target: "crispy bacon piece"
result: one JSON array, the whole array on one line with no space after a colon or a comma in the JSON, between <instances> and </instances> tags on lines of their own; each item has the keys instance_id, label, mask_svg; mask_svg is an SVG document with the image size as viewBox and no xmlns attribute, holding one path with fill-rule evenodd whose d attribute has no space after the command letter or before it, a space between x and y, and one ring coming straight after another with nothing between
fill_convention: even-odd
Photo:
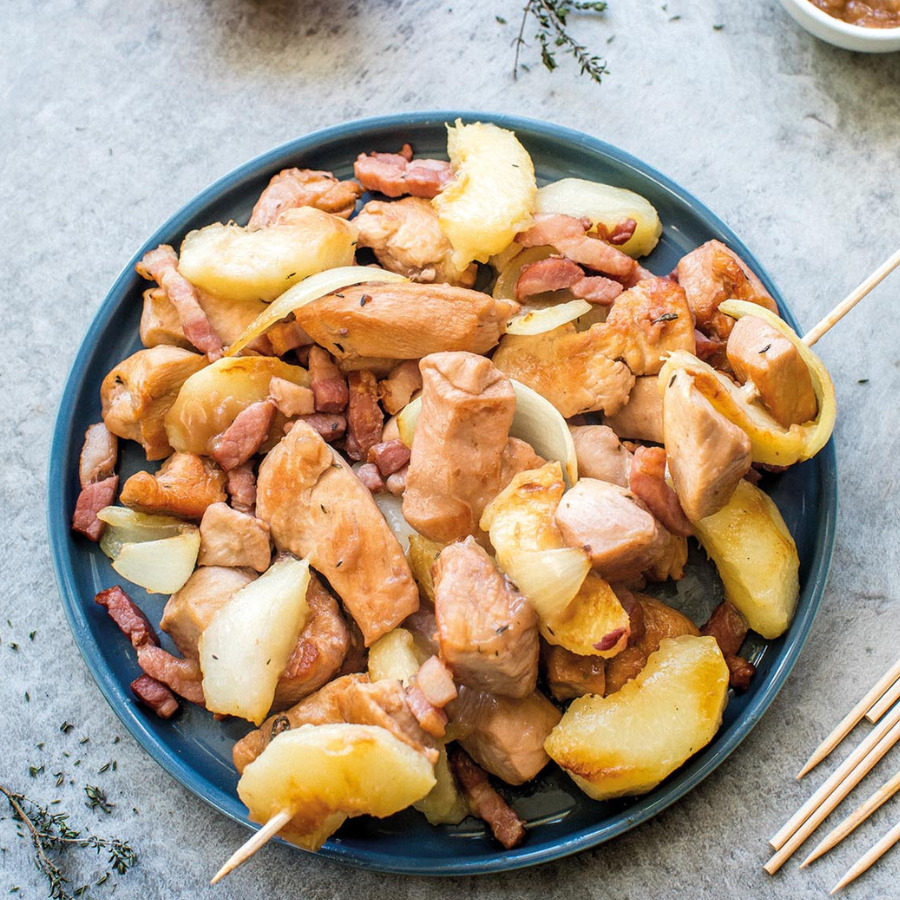
<instances>
[{"instance_id":1,"label":"crispy bacon piece","mask_svg":"<svg viewBox=\"0 0 900 900\"><path fill-rule=\"evenodd\" d=\"M238 511L252 514L255 508L256 498L256 478L251 463L245 463L227 472L226 490L231 502L231 506Z\"/></svg>"},{"instance_id":2,"label":"crispy bacon piece","mask_svg":"<svg viewBox=\"0 0 900 900\"><path fill-rule=\"evenodd\" d=\"M725 657L725 661L729 669L730 678L729 683L735 689L741 691L746 691L749 687L756 670L755 666L739 655L730 655Z\"/></svg>"},{"instance_id":3,"label":"crispy bacon piece","mask_svg":"<svg viewBox=\"0 0 900 900\"><path fill-rule=\"evenodd\" d=\"M716 608L707 622L701 629L701 634L713 636L719 645L729 669L731 687L742 691L747 689L756 670L754 665L739 655L740 648L746 637L748 626L742 614L729 602L725 601Z\"/></svg>"},{"instance_id":4,"label":"crispy bacon piece","mask_svg":"<svg viewBox=\"0 0 900 900\"><path fill-rule=\"evenodd\" d=\"M327 442L331 443L342 438L347 431L347 419L346 415L336 414L315 413L311 415L301 416L299 420L305 422L311 427ZM289 431L293 423L289 422L284 430Z\"/></svg>"},{"instance_id":5,"label":"crispy bacon piece","mask_svg":"<svg viewBox=\"0 0 900 900\"><path fill-rule=\"evenodd\" d=\"M166 293L176 308L185 336L193 345L213 359L221 357L223 350L222 341L215 332L199 302L196 288L179 273L177 255L170 245L161 245L155 249L146 253L136 267L138 274L149 280L155 280Z\"/></svg>"},{"instance_id":6,"label":"crispy bacon piece","mask_svg":"<svg viewBox=\"0 0 900 900\"><path fill-rule=\"evenodd\" d=\"M95 602L105 608L112 619L136 649L146 645L159 646L159 640L155 630L149 620L137 605L120 586L115 586L98 593L95 597Z\"/></svg>"},{"instance_id":7,"label":"crispy bacon piece","mask_svg":"<svg viewBox=\"0 0 900 900\"><path fill-rule=\"evenodd\" d=\"M578 264L564 257L558 256L551 256L545 259L530 263L522 267L515 288L516 300L522 300L527 297L546 292L570 288L576 283L584 278L584 271Z\"/></svg>"},{"instance_id":8,"label":"crispy bacon piece","mask_svg":"<svg viewBox=\"0 0 900 900\"><path fill-rule=\"evenodd\" d=\"M146 674L143 674L129 684L131 691L138 700L147 706L158 716L164 719L169 719L179 710L179 704L177 698L167 686Z\"/></svg>"},{"instance_id":9,"label":"crispy bacon piece","mask_svg":"<svg viewBox=\"0 0 900 900\"><path fill-rule=\"evenodd\" d=\"M354 210L356 202L361 192L359 185L352 181L339 181L329 172L295 168L290 168L277 173L262 192L253 209L248 225L251 229L273 224L283 212L289 209L308 206L348 219Z\"/></svg>"},{"instance_id":10,"label":"crispy bacon piece","mask_svg":"<svg viewBox=\"0 0 900 900\"><path fill-rule=\"evenodd\" d=\"M511 849L521 843L525 836L524 822L490 784L486 772L474 763L464 750L456 749L449 756L450 766L466 797L472 814L484 820L497 840L507 849Z\"/></svg>"},{"instance_id":11,"label":"crispy bacon piece","mask_svg":"<svg viewBox=\"0 0 900 900\"><path fill-rule=\"evenodd\" d=\"M175 693L191 702L204 706L205 700L202 687L202 674L198 660L179 658L158 646L146 643L137 647L138 664L145 673L168 687Z\"/></svg>"},{"instance_id":12,"label":"crispy bacon piece","mask_svg":"<svg viewBox=\"0 0 900 900\"><path fill-rule=\"evenodd\" d=\"M431 159L414 160L411 146L405 143L398 154L382 153L359 154L354 166L354 175L366 190L376 191L390 197L399 197L407 194L428 199L435 197L447 182L453 180L454 174L449 162Z\"/></svg>"},{"instance_id":13,"label":"crispy bacon piece","mask_svg":"<svg viewBox=\"0 0 900 900\"><path fill-rule=\"evenodd\" d=\"M372 463L365 463L356 472L358 478L372 494L375 494L384 491L386 487L385 483L376 465Z\"/></svg>"},{"instance_id":14,"label":"crispy bacon piece","mask_svg":"<svg viewBox=\"0 0 900 900\"><path fill-rule=\"evenodd\" d=\"M427 733L438 738L443 737L446 732L448 717L444 710L436 707L430 703L420 688L415 684L407 688L406 695L407 704L421 727Z\"/></svg>"},{"instance_id":15,"label":"crispy bacon piece","mask_svg":"<svg viewBox=\"0 0 900 900\"><path fill-rule=\"evenodd\" d=\"M610 306L624 290L623 284L605 276L586 276L573 284L570 289L574 297L585 300L593 304L605 306Z\"/></svg>"},{"instance_id":16,"label":"crispy bacon piece","mask_svg":"<svg viewBox=\"0 0 900 900\"><path fill-rule=\"evenodd\" d=\"M653 514L668 531L683 538L693 534L693 526L684 513L676 493L665 480L666 460L666 452L662 447L637 447L632 459L629 475L629 489L644 502Z\"/></svg>"},{"instance_id":17,"label":"crispy bacon piece","mask_svg":"<svg viewBox=\"0 0 900 900\"><path fill-rule=\"evenodd\" d=\"M99 540L102 535L105 525L97 516L98 511L113 503L118 484L118 475L113 475L102 480L89 484L82 489L77 499L72 522L72 529L84 535L95 542Z\"/></svg>"},{"instance_id":18,"label":"crispy bacon piece","mask_svg":"<svg viewBox=\"0 0 900 900\"><path fill-rule=\"evenodd\" d=\"M637 227L637 222L632 218L626 218L615 224L612 228L608 228L602 223L597 223L595 229L599 237L611 244L618 246L626 243L633 235Z\"/></svg>"},{"instance_id":19,"label":"crispy bacon piece","mask_svg":"<svg viewBox=\"0 0 900 900\"><path fill-rule=\"evenodd\" d=\"M212 456L226 472L248 461L259 449L268 436L276 408L275 400L268 399L251 404L239 413L228 428L213 440Z\"/></svg>"},{"instance_id":20,"label":"crispy bacon piece","mask_svg":"<svg viewBox=\"0 0 900 900\"><path fill-rule=\"evenodd\" d=\"M415 683L430 704L435 707L442 708L448 703L457 697L458 692L451 671L438 656L432 655L420 667L415 676Z\"/></svg>"},{"instance_id":21,"label":"crispy bacon piece","mask_svg":"<svg viewBox=\"0 0 900 900\"><path fill-rule=\"evenodd\" d=\"M381 442L373 446L368 450L367 461L376 465L381 476L385 478L397 472L409 463L410 455L410 450L401 440L395 439L389 441Z\"/></svg>"},{"instance_id":22,"label":"crispy bacon piece","mask_svg":"<svg viewBox=\"0 0 900 900\"><path fill-rule=\"evenodd\" d=\"M321 347L315 345L310 348L308 361L308 365L316 412L329 413L342 413L349 402L349 391L346 379L335 364L329 353Z\"/></svg>"},{"instance_id":23,"label":"crispy bacon piece","mask_svg":"<svg viewBox=\"0 0 900 900\"><path fill-rule=\"evenodd\" d=\"M113 475L117 459L118 442L116 436L109 432L104 422L90 425L86 431L79 463L79 475L82 489L93 483L102 481Z\"/></svg>"},{"instance_id":24,"label":"crispy bacon piece","mask_svg":"<svg viewBox=\"0 0 900 900\"><path fill-rule=\"evenodd\" d=\"M351 371L348 376L349 398L347 413L347 426L346 453L353 461L366 459L369 449L381 442L384 417L378 402L378 383L374 374L367 370Z\"/></svg>"}]
</instances>

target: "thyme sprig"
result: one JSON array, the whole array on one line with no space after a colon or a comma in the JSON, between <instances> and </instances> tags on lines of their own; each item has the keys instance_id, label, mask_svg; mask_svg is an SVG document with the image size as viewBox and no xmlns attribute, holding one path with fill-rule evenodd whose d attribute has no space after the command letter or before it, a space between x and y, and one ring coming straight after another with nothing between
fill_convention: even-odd
<instances>
[{"instance_id":1,"label":"thyme sprig","mask_svg":"<svg viewBox=\"0 0 900 900\"><path fill-rule=\"evenodd\" d=\"M0 792L5 796L12 811L13 820L21 823L26 829L34 851L34 862L38 870L47 878L50 900L88 900L89 885L85 884L70 889L71 882L55 859L69 847L90 848L107 854L108 869L96 880L95 885L101 885L108 881L113 871L124 875L137 861L137 855L128 843L119 839L110 839L80 832L69 825L66 812L51 813L49 809L31 799L0 784Z\"/></svg>"},{"instance_id":2,"label":"thyme sprig","mask_svg":"<svg viewBox=\"0 0 900 900\"><path fill-rule=\"evenodd\" d=\"M519 69L527 67L519 62L521 49L527 45L524 35L530 18L534 19L539 27L534 37L540 46L542 63L550 72L557 68L556 51L560 50L573 56L578 64L581 74L586 74L597 83L601 83L603 76L609 73L605 60L592 52L568 32L568 17L573 13L603 13L607 7L605 0L528 0L524 7L519 32L515 42L515 53L513 77L517 78Z\"/></svg>"}]
</instances>

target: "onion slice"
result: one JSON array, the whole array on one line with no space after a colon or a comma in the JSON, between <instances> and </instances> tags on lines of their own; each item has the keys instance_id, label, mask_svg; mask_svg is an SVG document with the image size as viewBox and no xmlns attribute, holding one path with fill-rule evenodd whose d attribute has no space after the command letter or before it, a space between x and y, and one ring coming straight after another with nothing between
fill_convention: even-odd
<instances>
[{"instance_id":1,"label":"onion slice","mask_svg":"<svg viewBox=\"0 0 900 900\"><path fill-rule=\"evenodd\" d=\"M274 324L305 305L342 288L366 282L405 282L409 279L395 273L371 267L347 266L330 269L308 277L282 294L261 313L230 346L226 352L225 356L233 356L240 352L250 342L261 335Z\"/></svg>"},{"instance_id":2,"label":"onion slice","mask_svg":"<svg viewBox=\"0 0 900 900\"><path fill-rule=\"evenodd\" d=\"M578 299L537 310L532 310L515 317L509 321L506 331L510 334L527 336L545 333L579 318L592 310L592 304L584 300Z\"/></svg>"}]
</instances>

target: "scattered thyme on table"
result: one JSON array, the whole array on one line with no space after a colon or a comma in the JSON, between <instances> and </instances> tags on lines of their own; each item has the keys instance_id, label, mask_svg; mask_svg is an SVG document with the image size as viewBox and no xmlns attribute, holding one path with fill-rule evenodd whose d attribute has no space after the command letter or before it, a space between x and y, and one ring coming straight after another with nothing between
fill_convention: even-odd
<instances>
[{"instance_id":1,"label":"scattered thyme on table","mask_svg":"<svg viewBox=\"0 0 900 900\"><path fill-rule=\"evenodd\" d=\"M560 49L574 57L580 68L580 74L586 74L597 83L601 83L603 76L609 74L605 60L594 54L584 45L572 36L568 30L568 17L573 13L604 13L608 4L602 0L528 0L523 9L521 24L515 42L515 56L512 77L517 78L519 69L528 70L528 65L519 62L521 49L527 45L524 35L530 19L535 19L538 29L534 36L540 47L542 64L551 71L558 67L555 52ZM496 17L498 22L505 24L501 17Z\"/></svg>"}]
</instances>

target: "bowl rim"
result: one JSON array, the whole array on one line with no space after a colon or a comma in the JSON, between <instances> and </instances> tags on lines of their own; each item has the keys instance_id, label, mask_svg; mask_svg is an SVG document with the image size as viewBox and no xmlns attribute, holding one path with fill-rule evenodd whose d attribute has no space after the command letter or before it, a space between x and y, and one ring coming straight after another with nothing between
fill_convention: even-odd
<instances>
[{"instance_id":1,"label":"bowl rim","mask_svg":"<svg viewBox=\"0 0 900 900\"><path fill-rule=\"evenodd\" d=\"M839 34L875 44L888 43L900 39L900 25L884 28L859 25L851 23L830 15L820 8L811 0L779 0L784 7L792 7L822 26Z\"/></svg>"},{"instance_id":2,"label":"bowl rim","mask_svg":"<svg viewBox=\"0 0 900 900\"><path fill-rule=\"evenodd\" d=\"M492 112L461 109L397 113L353 120L317 130L272 148L235 168L189 199L149 237L111 285L82 340L62 392L52 439L47 486L47 525L53 567L62 604L82 658L104 698L145 753L193 795L238 824L256 829L237 809L234 798L204 786L203 776L156 739L150 727L122 698L128 691L89 650L83 636L90 630L69 564L71 533L63 506L64 480L72 474L64 470L63 459L69 432L69 409L87 377L86 365L94 344L116 316L134 272L135 261L147 250L181 230L194 211L281 161L316 146L364 131L387 128L440 126L461 118L464 122L489 121L500 126L563 141L610 157L687 203L711 228L725 234L736 251L749 260L796 330L797 322L782 296L752 252L722 219L689 191L633 155L589 134L537 119ZM654 791L636 799L637 805L611 815L607 820L584 827L551 844L478 854L473 859L392 855L330 839L316 856L378 873L451 876L491 874L549 862L602 844L645 822L683 798L723 763L752 731L783 686L807 641L823 595L834 550L837 512L837 466L834 439L830 439L817 458L820 498L816 525L818 537L798 603L798 611L774 659L765 685L746 707L741 718L712 748L704 748Z\"/></svg>"}]
</instances>

